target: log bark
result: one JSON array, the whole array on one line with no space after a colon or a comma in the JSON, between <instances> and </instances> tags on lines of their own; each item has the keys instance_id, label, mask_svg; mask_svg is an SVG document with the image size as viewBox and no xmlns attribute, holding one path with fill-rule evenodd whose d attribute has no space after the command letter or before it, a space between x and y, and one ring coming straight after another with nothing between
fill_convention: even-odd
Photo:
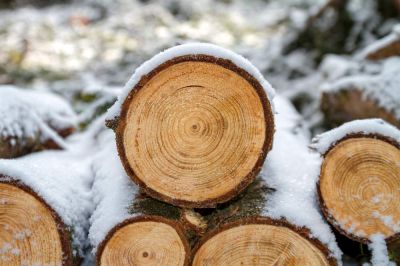
<instances>
[{"instance_id":1,"label":"log bark","mask_svg":"<svg viewBox=\"0 0 400 266\"><path fill-rule=\"evenodd\" d=\"M22 183L0 175L0 223L2 227L0 231L0 244L2 247L2 251L0 255L0 265L64 265L69 266L79 264L79 258L74 258L70 232L57 213L36 193L29 187Z\"/></svg>"},{"instance_id":2,"label":"log bark","mask_svg":"<svg viewBox=\"0 0 400 266\"><path fill-rule=\"evenodd\" d=\"M362 92L356 88L350 89L336 91L327 91L322 93L320 109L324 113L325 119L325 125L329 128L333 128L350 121L359 119L374 118L380 118L400 128L400 122L394 112L396 110L388 110L379 106L376 101L364 96Z\"/></svg>"},{"instance_id":3,"label":"log bark","mask_svg":"<svg viewBox=\"0 0 400 266\"><path fill-rule=\"evenodd\" d=\"M119 156L128 175L150 196L177 206L189 208L200 208L213 207L217 204L230 200L247 187L254 179L261 167L272 144L274 125L272 109L263 88L257 79L231 61L207 55L187 55L174 58L160 65L144 76L133 88L123 104L119 118L107 124L115 130Z\"/></svg>"},{"instance_id":4,"label":"log bark","mask_svg":"<svg viewBox=\"0 0 400 266\"><path fill-rule=\"evenodd\" d=\"M264 216L268 196L273 190L268 187L262 179L257 179L241 196L228 204L221 205L214 211L204 216L208 226L206 233L195 246L192 253L192 265L227 265L242 264L271 265L275 263L287 265L337 265L337 261L330 256L328 248L318 240L311 237L308 229L291 224L285 220L275 220Z\"/></svg>"},{"instance_id":5,"label":"log bark","mask_svg":"<svg viewBox=\"0 0 400 266\"><path fill-rule=\"evenodd\" d=\"M352 133L333 144L325 154L321 169L319 181L317 185L320 205L324 215L330 224L337 229L340 233L353 240L367 245L371 236L378 233L383 234L388 242L399 240L400 235L396 230L396 225L400 220L400 173L398 165L400 158L400 146L398 142L388 137L377 134ZM383 218L391 217L390 222Z\"/></svg>"}]
</instances>

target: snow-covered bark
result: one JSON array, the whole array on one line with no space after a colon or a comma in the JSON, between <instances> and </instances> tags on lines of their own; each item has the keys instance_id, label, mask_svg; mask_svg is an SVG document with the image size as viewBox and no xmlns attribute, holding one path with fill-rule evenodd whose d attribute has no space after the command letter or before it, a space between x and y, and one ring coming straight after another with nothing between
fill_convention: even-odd
<instances>
[{"instance_id":1,"label":"snow-covered bark","mask_svg":"<svg viewBox=\"0 0 400 266\"><path fill-rule=\"evenodd\" d=\"M70 134L74 131L76 124L76 115L67 102L58 96L49 93L26 90L11 86L0 86L0 158L10 158L20 156L29 152L46 148L65 148L64 140L61 138Z\"/></svg>"}]
</instances>

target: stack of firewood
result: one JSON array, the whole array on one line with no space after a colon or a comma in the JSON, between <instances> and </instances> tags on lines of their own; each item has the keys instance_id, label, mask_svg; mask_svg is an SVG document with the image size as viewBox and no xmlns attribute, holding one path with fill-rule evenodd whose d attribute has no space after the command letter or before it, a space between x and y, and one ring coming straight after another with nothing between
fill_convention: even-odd
<instances>
[{"instance_id":1,"label":"stack of firewood","mask_svg":"<svg viewBox=\"0 0 400 266\"><path fill-rule=\"evenodd\" d=\"M109 111L107 123L115 132L115 140L108 138L100 142L100 132L90 136L91 142L84 145L107 145L91 164L84 160L85 153L68 155L56 151L23 158L14 162L0 161L0 223L5 225L0 230L0 238L10 242L0 253L0 265L25 264L73 265L74 257L80 257L88 246L75 244L83 241L85 229L89 230L89 241L95 253L97 265L338 265L341 253L335 253L335 242L327 224L317 219L324 217L339 232L350 239L373 246L395 242L400 236L400 130L378 119L353 121L316 137L311 146L316 152L312 153L296 135L300 134L296 126L286 127L284 123L292 114L278 118L273 102L274 91L258 71L248 61L233 53L212 45L202 44L189 44L172 48L156 56L138 68L118 100ZM271 194L282 191L278 181L289 177L293 187L286 193L311 194L311 208L317 210L309 217L303 203L294 201L269 203L268 199ZM86 168L74 166L68 170L72 157L79 157L96 176L92 186L83 178L79 184L69 182L68 175L86 175ZM311 184L309 191L296 191L295 184L309 168ZM89 200L86 188L91 187L96 206L88 224L76 224L89 219L86 206ZM272 166L266 167L263 177L258 176L266 159L272 153ZM65 169L63 175L50 178L52 171L57 168ZM314 192L318 194L321 216L313 201ZM278 205L287 210L274 215L270 211ZM46 161L54 168L39 165ZM315 228L309 224L312 219L316 219ZM57 185L64 188L55 194ZM375 262L380 263L380 256L375 256Z\"/></svg>"}]
</instances>

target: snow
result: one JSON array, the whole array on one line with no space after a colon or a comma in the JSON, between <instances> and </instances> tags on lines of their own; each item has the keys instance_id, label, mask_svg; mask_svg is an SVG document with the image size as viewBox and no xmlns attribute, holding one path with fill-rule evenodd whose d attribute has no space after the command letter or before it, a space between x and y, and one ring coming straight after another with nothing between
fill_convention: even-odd
<instances>
[{"instance_id":1,"label":"snow","mask_svg":"<svg viewBox=\"0 0 400 266\"><path fill-rule=\"evenodd\" d=\"M277 219L284 218L297 226L309 228L311 232L311 236L318 239L328 247L332 256L340 262L342 253L338 247L333 234L330 228L319 211L316 196L316 184L319 174L321 158L317 155L309 151L307 147L308 141L308 131L301 126L301 116L297 113L292 105L285 99L277 96L274 101L278 113L276 116L276 132L274 138L273 148L269 154L262 170L261 176L270 187L277 190L268 198L264 215Z\"/></svg>"},{"instance_id":2,"label":"snow","mask_svg":"<svg viewBox=\"0 0 400 266\"><path fill-rule=\"evenodd\" d=\"M339 141L345 137L350 134L364 134L362 135L375 134L380 135L391 139L400 143L400 130L388 123L381 119L365 119L361 120L355 120L344 124L336 128L321 134L314 137L310 146L313 149L317 151L321 154L324 154L333 146Z\"/></svg>"},{"instance_id":3,"label":"snow","mask_svg":"<svg viewBox=\"0 0 400 266\"><path fill-rule=\"evenodd\" d=\"M400 57L393 57L386 60L383 65L381 73L374 75L363 74L350 76L340 79L335 82L326 84L322 86L322 91L333 92L338 92L338 91L355 89L360 90L364 97L375 101L378 105L394 115L400 120L400 86L397 85L400 83L400 75L397 74L400 72Z\"/></svg>"},{"instance_id":4,"label":"snow","mask_svg":"<svg viewBox=\"0 0 400 266\"><path fill-rule=\"evenodd\" d=\"M13 143L18 139L22 141L31 138L35 138L39 134L42 141L52 139L62 147L64 143L55 131L70 128L76 126L76 118L75 114L67 102L54 94L28 90L24 90L13 86L0 86L0 133L2 137L12 137Z\"/></svg>"},{"instance_id":5,"label":"snow","mask_svg":"<svg viewBox=\"0 0 400 266\"><path fill-rule=\"evenodd\" d=\"M396 266L395 262L390 262L389 259L388 252L385 240L385 237L381 234L375 234L370 237L371 242L368 246L372 253L372 257L371 259L372 265L377 266Z\"/></svg>"},{"instance_id":6,"label":"snow","mask_svg":"<svg viewBox=\"0 0 400 266\"><path fill-rule=\"evenodd\" d=\"M156 55L136 69L134 73L124 87L124 88L118 98L117 102L108 110L107 119L111 120L119 116L121 106L132 89L140 80L142 76L146 75L158 66L176 57L187 55L208 55L229 60L252 75L259 82L266 92L268 99L272 102L275 92L271 85L267 82L257 68L252 65L247 59L231 51L213 44L203 43L187 43L170 48Z\"/></svg>"},{"instance_id":7,"label":"snow","mask_svg":"<svg viewBox=\"0 0 400 266\"><path fill-rule=\"evenodd\" d=\"M128 207L138 192L138 189L126 174L123 168L117 153L114 134L109 130L101 134L100 141L104 146L101 150L95 157L93 161L93 166L95 178L92 190L94 203L96 207L90 219L91 225L89 232L89 239L95 253L98 246L108 233L114 226L128 218L134 216L128 213Z\"/></svg>"}]
</instances>

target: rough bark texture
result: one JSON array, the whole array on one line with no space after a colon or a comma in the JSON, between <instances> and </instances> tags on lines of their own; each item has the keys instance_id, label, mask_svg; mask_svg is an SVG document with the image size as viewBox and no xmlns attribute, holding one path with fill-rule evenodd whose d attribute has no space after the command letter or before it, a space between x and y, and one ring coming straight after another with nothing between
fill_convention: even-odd
<instances>
[{"instance_id":1,"label":"rough bark texture","mask_svg":"<svg viewBox=\"0 0 400 266\"><path fill-rule=\"evenodd\" d=\"M267 154L272 146L272 140L274 132L274 123L272 109L265 93L262 87L256 79L247 72L234 64L231 61L206 55L188 55L175 58L162 64L146 75L142 77L129 94L124 103L119 117L111 121L107 121L107 126L115 130L118 152L124 167L127 173L132 179L137 184L150 196L177 206L189 208L201 208L214 207L219 203L225 202L233 198L237 195L253 182L255 177L260 171ZM138 176L128 162L123 141L123 134L126 124L126 118L130 102L135 94L154 76L163 70L174 64L191 61L196 62L206 62L216 64L233 71L248 81L256 91L262 103L264 109L265 125L265 141L258 159L254 167L243 179L237 187L217 198L196 202L183 200L169 197L158 192L148 187Z\"/></svg>"},{"instance_id":2,"label":"rough bark texture","mask_svg":"<svg viewBox=\"0 0 400 266\"><path fill-rule=\"evenodd\" d=\"M358 119L375 118L380 118L400 128L400 121L396 118L395 114L377 105L376 102L363 96L362 92L355 88L350 90L343 90L336 92L323 92L320 107L325 116L325 123L328 128L333 128L347 122Z\"/></svg>"},{"instance_id":3,"label":"rough bark texture","mask_svg":"<svg viewBox=\"0 0 400 266\"><path fill-rule=\"evenodd\" d=\"M61 244L61 248L63 253L63 264L61 265L70 266L75 265L79 265L82 259L78 257L74 257L73 252L73 246L71 240L71 234L68 228L64 223L60 217L54 210L52 207L47 204L43 198L42 198L35 192L29 187L19 181L14 180L7 176L0 175L0 183L7 184L14 186L24 191L33 196L41 203L46 207L54 220L56 222ZM31 245L34 246L34 244Z\"/></svg>"},{"instance_id":4,"label":"rough bark texture","mask_svg":"<svg viewBox=\"0 0 400 266\"><path fill-rule=\"evenodd\" d=\"M338 223L331 214L331 213L326 204L322 195L320 184L319 180L317 184L317 189L319 202L322 212L326 219L334 229L342 235L351 240L359 243L366 244L370 243L370 240L367 238L358 236L352 233L347 231L340 227ZM400 143L393 139L383 136L376 134L352 133L343 138L330 147L323 156L326 157L330 151L334 148L340 143L346 140L354 139L359 138L367 138L378 139L386 142L392 145L398 149L400 149ZM386 239L387 243L392 243L389 248L389 249L394 255L392 256L398 256L398 252L394 249L390 247L398 248L398 244L400 239L400 233L397 233L387 238Z\"/></svg>"}]
</instances>

